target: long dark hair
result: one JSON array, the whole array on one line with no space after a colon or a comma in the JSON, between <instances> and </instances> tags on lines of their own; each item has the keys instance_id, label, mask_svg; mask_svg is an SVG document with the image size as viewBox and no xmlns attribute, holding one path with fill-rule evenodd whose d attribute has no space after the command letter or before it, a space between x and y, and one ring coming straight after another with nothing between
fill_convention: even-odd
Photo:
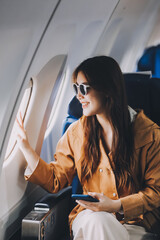
<instances>
[{"instance_id":1,"label":"long dark hair","mask_svg":"<svg viewBox=\"0 0 160 240\"><path fill-rule=\"evenodd\" d=\"M134 145L133 140L132 125L130 119L130 115L128 109L127 101L124 83L123 75L119 66L117 62L113 58L105 56L95 56L97 57L90 58L82 62L75 70L73 74L73 81L76 82L77 76L79 72L83 73L91 87L105 96L106 100L106 112L113 131L112 152L112 161L110 160L111 166L115 174L118 191L122 191L126 186L130 192L131 190L136 183L134 173L133 146ZM100 150L99 143L100 137L103 141L102 133L102 129L96 117L97 116L89 116L84 118L83 122L85 130L85 140L83 148L82 159L82 175L81 180L82 184L86 179L89 179L96 170L99 164L101 155Z\"/></svg>"}]
</instances>

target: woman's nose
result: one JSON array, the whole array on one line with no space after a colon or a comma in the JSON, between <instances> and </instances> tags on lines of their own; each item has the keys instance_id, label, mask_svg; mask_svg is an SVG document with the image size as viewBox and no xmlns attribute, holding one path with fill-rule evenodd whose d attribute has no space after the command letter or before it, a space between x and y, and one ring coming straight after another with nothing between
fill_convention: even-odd
<instances>
[{"instance_id":1,"label":"woman's nose","mask_svg":"<svg viewBox=\"0 0 160 240\"><path fill-rule=\"evenodd\" d=\"M77 99L79 100L83 98L84 97L81 93L79 88L78 87Z\"/></svg>"}]
</instances>

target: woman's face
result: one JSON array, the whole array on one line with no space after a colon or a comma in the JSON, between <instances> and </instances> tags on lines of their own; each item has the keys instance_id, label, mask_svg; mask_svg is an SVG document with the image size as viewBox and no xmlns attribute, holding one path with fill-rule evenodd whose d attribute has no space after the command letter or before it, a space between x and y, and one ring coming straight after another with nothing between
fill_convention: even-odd
<instances>
[{"instance_id":1,"label":"woman's face","mask_svg":"<svg viewBox=\"0 0 160 240\"><path fill-rule=\"evenodd\" d=\"M88 90L86 95L82 95L78 89L77 99L79 100L82 105L83 110L83 114L86 116L98 115L106 113L105 112L105 105L106 103L105 98L101 93L90 87ZM83 83L84 84L88 85L88 84L87 80L82 72L79 72L77 78L77 82L75 82L79 85Z\"/></svg>"}]
</instances>

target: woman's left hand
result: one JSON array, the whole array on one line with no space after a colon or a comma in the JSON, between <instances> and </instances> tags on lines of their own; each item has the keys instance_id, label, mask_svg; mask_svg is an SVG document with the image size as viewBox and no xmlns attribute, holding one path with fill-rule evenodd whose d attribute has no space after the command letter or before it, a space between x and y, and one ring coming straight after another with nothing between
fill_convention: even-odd
<instances>
[{"instance_id":1,"label":"woman's left hand","mask_svg":"<svg viewBox=\"0 0 160 240\"><path fill-rule=\"evenodd\" d=\"M122 207L120 199L114 200L109 198L101 193L89 192L88 194L93 197L98 199L100 201L98 202L92 202L81 200L77 200L76 202L85 208L95 211L104 211L112 213L114 212L118 212L120 211Z\"/></svg>"}]
</instances>

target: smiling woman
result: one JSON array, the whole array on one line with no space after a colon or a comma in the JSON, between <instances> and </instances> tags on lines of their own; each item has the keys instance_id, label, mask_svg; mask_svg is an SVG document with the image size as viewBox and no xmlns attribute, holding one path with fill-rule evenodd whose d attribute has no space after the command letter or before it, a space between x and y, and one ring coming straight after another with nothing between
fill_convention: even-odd
<instances>
[{"instance_id":1,"label":"smiling woman","mask_svg":"<svg viewBox=\"0 0 160 240\"><path fill-rule=\"evenodd\" d=\"M21 117L18 123L18 141L19 147L25 158L27 163L25 175L25 179L40 186L49 192L56 193L64 187L71 184L74 176L77 172L84 192L99 200L98 202L91 202L79 200L77 205L70 214L70 224L72 231L75 240L81 238L91 240L97 239L100 233L101 239L119 239L126 240L130 237L134 240L150 237L154 239L159 230L158 226L159 222L155 217L154 221L148 218L148 214L152 214L154 219L155 214L159 214L159 206L160 199L158 190L160 186L159 169L157 173L157 166L159 165L160 149L160 127L147 118L142 111L134 111L128 107L127 103L123 77L121 70L117 62L113 58L105 56L97 56L83 61L75 70L73 74L73 80L78 86L89 85L88 91L83 94L78 89L77 94L77 99L81 102L83 110L83 115L81 119L70 126L57 145L54 162L47 163L39 157L30 144ZM145 174L142 170L139 174L139 169L147 169ZM137 180L141 177L141 183ZM157 220L157 226L153 223Z\"/></svg>"}]
</instances>

